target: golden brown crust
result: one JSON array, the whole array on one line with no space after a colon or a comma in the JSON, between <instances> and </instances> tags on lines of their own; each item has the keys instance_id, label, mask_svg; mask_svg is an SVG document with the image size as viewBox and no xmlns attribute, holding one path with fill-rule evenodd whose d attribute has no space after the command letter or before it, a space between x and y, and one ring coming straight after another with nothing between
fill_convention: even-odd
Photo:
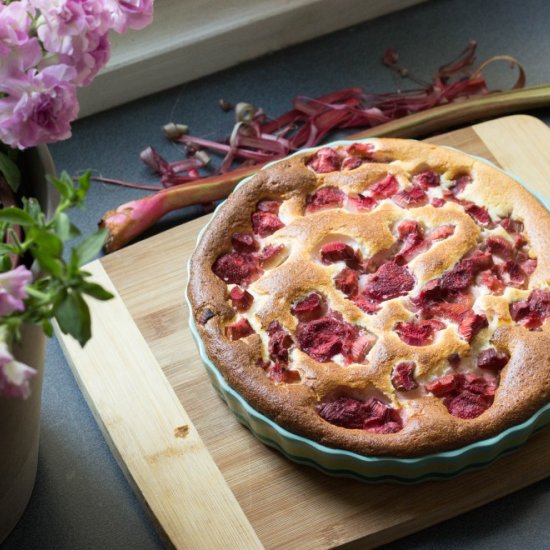
<instances>
[{"instance_id":1,"label":"golden brown crust","mask_svg":"<svg viewBox=\"0 0 550 550\"><path fill-rule=\"evenodd\" d=\"M492 436L526 419L550 400L550 323L544 323L541 330L529 330L511 320L509 303L528 297L532 288L548 288L550 279L550 215L537 200L511 178L484 163L456 151L418 142L393 139L375 140L376 149L371 160L352 170L317 173L307 166L312 153L293 156L261 172L234 192L211 220L192 257L188 292L198 329L210 357L232 387L255 408L289 430L330 446L351 450L366 455L416 456L454 448ZM523 223L530 257L539 261L526 289L507 288L501 296L488 293L476 297L474 309L485 313L489 323L471 343L459 335L456 324L448 322L430 345L412 346L401 339L395 331L396 323L414 318L407 296L382 301L380 311L369 316L334 286L333 279L343 264L324 265L318 260L320 248L327 242L347 239L362 250L364 259L390 249L396 242L395 226L399 221L413 219L428 230L452 224L454 233L406 263L415 277L414 295L428 282L444 275L487 236L505 234L497 224L488 231L468 215L461 204L449 201L439 208L429 205L405 209L386 199L369 213L331 207L304 215L305 197L321 187L336 186L349 195L365 192L369 186L389 174L396 176L401 188L409 188L411 176L432 169L447 183L466 173L473 179L458 196L462 200L485 206L494 220L510 217ZM377 338L365 362L344 365L336 361L318 362L296 346L291 351L290 368L300 373L300 383L278 383L269 379L257 361L268 360L266 329L273 320L292 333L298 324L290 306L311 292L318 291L347 322L360 327ZM443 400L422 389L407 394L396 391L391 382L392 368L400 361L415 361L415 376L424 384L451 371L447 359L455 353L469 361L489 345L510 354L510 360L497 378L498 386L492 405L476 418L460 418L449 413ZM246 314L237 314L228 298L229 286L211 270L218 257L231 251L231 236L236 232L251 232L251 215L260 199L283 201L280 215L286 226L261 240L261 245L282 244L286 247L283 263L266 271L248 287L255 297L254 308ZM350 395L382 397L384 401L399 411L403 421L402 429L393 433L379 433L337 426L321 418L315 406L344 389ZM232 341L226 337L226 327L243 316L249 320L257 333Z\"/></svg>"}]
</instances>

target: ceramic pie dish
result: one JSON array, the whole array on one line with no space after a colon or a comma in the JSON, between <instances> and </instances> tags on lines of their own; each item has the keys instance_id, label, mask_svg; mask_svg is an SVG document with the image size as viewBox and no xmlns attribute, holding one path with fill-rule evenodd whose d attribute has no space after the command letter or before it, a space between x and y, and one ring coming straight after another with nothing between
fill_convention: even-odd
<instances>
[{"instance_id":1,"label":"ceramic pie dish","mask_svg":"<svg viewBox=\"0 0 550 550\"><path fill-rule=\"evenodd\" d=\"M530 297L527 279L536 269L536 260L528 258L528 253L535 257L523 242L525 238L515 237L515 225L510 234L519 243L513 257L499 248L506 236L499 224L486 225L483 211L480 215L476 204L466 216L453 218L458 203L461 208L470 208L471 202L461 194L470 181L463 184L460 193L450 193L464 175L463 166L456 173L452 182L445 181L442 193L433 194L430 182L424 186L425 194L414 195L412 202L408 199L413 194L408 183L402 184L399 169L395 168L396 178L400 185L391 196L376 196L374 192L370 192L353 195L354 170L361 172L360 164L353 159L344 176L351 181L351 186L345 187L347 195L345 205L353 216L358 214L356 205L359 196L361 209L365 203L384 220L393 217L394 240L400 238L399 246L393 245L391 255L386 254L374 267L363 262L360 268L355 265L357 257L344 259L340 256L343 243L333 238L327 240L323 233L322 246L316 248L314 252L320 256L319 269L326 271L337 282L344 261L348 267L343 268L349 271L351 266L360 273L360 288L363 301L358 300L358 287L349 292L349 286L337 284L336 299L331 290L321 286L320 296L328 302L323 313L314 313L314 317L301 317L300 304L306 304L306 315L311 315L311 294L301 290L301 294L292 298L287 306L296 318L292 340L286 338L293 360L288 360L288 354L284 353L287 362L283 367L294 361L300 367L305 364L305 368L297 368L298 374L289 378L276 378L275 383L291 382L310 383L304 374L309 363L319 363L321 368L326 370L328 363L333 370L349 372L355 370L361 373L377 368L386 376L382 383L379 376L372 384L378 392L374 396L370 390L363 394L346 378L346 390L342 393L340 381L337 392L330 388L315 407L316 414L321 417L319 424L329 424L326 439L322 429L321 436L313 430L311 435L295 430L293 422L275 422L273 411L263 406L247 388L240 388L220 365L219 355L207 336L205 344L205 330L196 323L198 313L196 293L188 301L191 311L191 330L197 342L201 356L214 386L236 416L263 442L278 449L290 459L300 463L311 465L329 474L352 477L365 481L386 481L415 482L427 479L444 479L470 469L486 465L501 455L522 445L532 433L543 426L550 418L550 406L545 398L542 403L536 401L536 396L525 414L517 422L509 421L502 430L498 420L490 420L499 412L500 402L498 396L494 398L496 387L505 395L509 386L507 373L514 370L514 353L511 358L498 343L502 338L499 332L495 332L495 323L486 304L486 312L479 310L478 303L479 293L475 290L475 312L467 308L460 309L460 317L449 317L448 302L452 304L452 313L463 300L454 299L457 294L454 286L452 292L445 286L445 311L441 314L441 304L437 304L435 319L430 326L437 334L422 342L418 341L417 332L407 332L406 327L410 324L414 327L426 321L409 321L407 315L414 315L409 312L402 318L391 317L393 331L383 327L381 332L377 332L377 327L372 322L374 312L395 311L395 304L411 299L408 294L420 296L428 283L438 282L440 287L450 278L442 272L426 273L431 262L423 263L415 256L429 257L426 253L427 248L431 250L432 263L438 252L448 254L451 243L455 249L457 245L451 241L440 243L440 239L452 237L454 233L462 237L477 230L477 242L483 242L474 254L459 251L448 265L467 265L463 262L485 262L489 256L491 273L496 274L498 279L502 273L502 284L489 281L486 274L483 284L491 287L502 302L506 296L515 322L528 323L529 330L538 332L544 321L523 321L526 317L531 319L529 310L519 319L517 312L523 303L528 304ZM373 339L362 356L352 355L350 360L340 346L329 352L313 345L301 335L307 334L310 326L318 326L334 316L332 310L337 309L342 293L347 300L353 302L352 309L358 305L366 315L368 332L363 327L352 332L353 338L362 342ZM450 432L458 435L453 449L453 442L444 434L440 439L441 451L431 453L430 442L424 444L407 426L414 423L419 410L415 404L418 399L420 403L427 403L426 410L436 407L435 417L450 418ZM304 151L292 156L307 159L308 167L321 167L321 188L328 187L325 174L334 168L320 164L315 160L326 154L318 152L330 150L339 152L346 151L360 143L363 151L380 146L380 140L365 140L360 142L336 142L325 147ZM309 208L311 203L315 204L317 190L312 189L307 196L304 217L309 213L317 228L321 223L316 219L326 215L326 208L341 208L342 204L332 205L323 200L321 208ZM360 419L364 424L363 430L359 433L356 417L349 423L349 406L354 410L372 410L373 404L383 410L383 421L362 411ZM430 370L429 363L422 354L427 350L442 348L445 358L453 356L442 368L441 356L437 360L437 365ZM490 429L478 431L482 436L473 441L467 430L451 428L456 425L471 427L481 423L478 418L490 418L486 423ZM510 277L511 264L528 261L524 269L531 272L522 279ZM386 365L379 358L381 349L386 349L395 355L392 365ZM270 358L274 360L274 348L271 340L275 331L272 324L266 344ZM362 435L367 443L347 445L350 433ZM449 376L456 387L456 380L461 380L461 384L470 384L466 389L448 389ZM367 161L391 167L394 160L369 158ZM387 441L397 441L381 451L375 446L389 434ZM343 448L338 448L339 437L331 439L331 431L345 434ZM421 236L414 239L408 238L413 226L411 219L420 220L413 229ZM270 380L266 385L273 384L272 367L262 366ZM343 322L340 312L336 316L339 324L354 318L348 316L345 309L340 308L346 317ZM368 256L364 248L362 254L356 245L352 249L361 260ZM494 170L499 170L485 160L468 157ZM380 391L393 395L390 401L377 398ZM399 283L397 292L389 283L383 281L385 276L389 281L397 279ZM209 229L205 228L199 237L199 247ZM269 233L262 246L264 250L271 242ZM294 221L282 213L282 217L288 226ZM452 205L444 205L443 196L451 199ZM470 281L469 285L478 286L480 278L476 271L476 284ZM273 167L284 161L277 161L265 169L273 171ZM259 302L259 295L254 293L254 283L249 289ZM491 300L483 295L480 303L485 304ZM405 159L401 161L407 170L412 170ZM370 181L368 189L381 188ZM284 323L285 327L292 327L292 318ZM477 178L482 177L484 169L475 172ZM421 242L417 250L409 245ZM338 329L340 325L332 323L331 330ZM442 209L433 216L434 206ZM475 227L470 218L480 225L481 229ZM470 389L475 393L472 406ZM271 266L267 263L264 271L269 272ZM340 413L343 406L346 412L343 418ZM233 326L224 320L227 335L227 327ZM289 230L277 226L281 233ZM485 289L481 294L494 294ZM414 150L418 142L410 142ZM468 398L464 407L464 391ZM439 429L445 432L446 428L444 423ZM419 172L416 167L413 183ZM489 209L494 218L496 209ZM363 308L365 296L369 303ZM238 186L247 185L249 178ZM230 341L234 332L229 328ZM411 447L410 440L415 442L415 449ZM380 199L373 206L372 199ZM422 219L422 212L430 215ZM456 355L462 355L461 361L457 360ZM196 264L192 270L196 276ZM449 150L452 159L455 153ZM514 324L508 319L505 324ZM280 363L280 354L275 362ZM505 327L502 331L506 332L510 327ZM419 196L421 202L414 202ZM511 222L503 225L509 228ZM464 245L472 248L472 243ZM455 331L458 335L458 341L454 335ZM238 285L231 284L228 289ZM448 180L448 171L444 176ZM220 215L218 210L214 217ZM516 302L521 305L512 306ZM318 268L314 265L312 271Z\"/></svg>"}]
</instances>

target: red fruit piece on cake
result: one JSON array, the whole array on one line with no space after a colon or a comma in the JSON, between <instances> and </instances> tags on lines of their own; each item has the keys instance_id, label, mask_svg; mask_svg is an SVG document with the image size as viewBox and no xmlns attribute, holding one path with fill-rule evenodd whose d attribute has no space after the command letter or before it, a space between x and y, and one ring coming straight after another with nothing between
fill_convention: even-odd
<instances>
[{"instance_id":1,"label":"red fruit piece on cake","mask_svg":"<svg viewBox=\"0 0 550 550\"><path fill-rule=\"evenodd\" d=\"M289 353L289 348L293 345L293 341L291 335L285 331L278 321L272 321L269 325L267 331L269 337L268 348L270 358L277 362L288 363Z\"/></svg>"},{"instance_id":2,"label":"red fruit piece on cake","mask_svg":"<svg viewBox=\"0 0 550 550\"><path fill-rule=\"evenodd\" d=\"M461 391L458 395L445 398L444 403L450 414L459 418L466 419L470 419L477 418L491 406L494 400L492 396L474 393L469 391Z\"/></svg>"},{"instance_id":3,"label":"red fruit piece on cake","mask_svg":"<svg viewBox=\"0 0 550 550\"><path fill-rule=\"evenodd\" d=\"M417 256L429 249L431 243L423 238L420 234L415 233L411 233L406 236L402 247L399 252L395 255L394 260L398 265L402 266L408 263Z\"/></svg>"},{"instance_id":4,"label":"red fruit piece on cake","mask_svg":"<svg viewBox=\"0 0 550 550\"><path fill-rule=\"evenodd\" d=\"M458 176L454 181L454 182L450 189L455 196L463 192L467 185L471 184L473 180L470 175L464 174Z\"/></svg>"},{"instance_id":5,"label":"red fruit piece on cake","mask_svg":"<svg viewBox=\"0 0 550 550\"><path fill-rule=\"evenodd\" d=\"M431 392L435 397L442 398L444 404L450 413L460 418L475 418L481 414L490 407L493 401L496 388L496 379L492 378L490 379L470 373L450 373L436 379L424 385L427 392Z\"/></svg>"},{"instance_id":6,"label":"red fruit piece on cake","mask_svg":"<svg viewBox=\"0 0 550 550\"><path fill-rule=\"evenodd\" d=\"M473 300L470 295L464 295L467 299L462 299L462 295L459 294L454 302L446 301L438 302L430 305L422 309L424 315L427 315L435 317L439 317L450 320L457 323L461 322L465 315L471 308Z\"/></svg>"},{"instance_id":7,"label":"red fruit piece on cake","mask_svg":"<svg viewBox=\"0 0 550 550\"><path fill-rule=\"evenodd\" d=\"M470 270L475 275L484 270L489 269L494 265L493 259L491 254L479 251L475 251L472 255L465 259L461 262L463 266Z\"/></svg>"},{"instance_id":8,"label":"red fruit piece on cake","mask_svg":"<svg viewBox=\"0 0 550 550\"><path fill-rule=\"evenodd\" d=\"M476 313L472 310L464 315L458 327L458 331L461 336L469 342L471 342L482 329L488 326L488 321L485 315Z\"/></svg>"},{"instance_id":9,"label":"red fruit piece on cake","mask_svg":"<svg viewBox=\"0 0 550 550\"><path fill-rule=\"evenodd\" d=\"M378 433L394 433L402 429L403 424L398 412L394 409L386 405L379 400L373 397L364 402L350 397L339 397L339 398L319 404L316 409L321 418L334 425L350 429L364 429L371 432Z\"/></svg>"},{"instance_id":10,"label":"red fruit piece on cake","mask_svg":"<svg viewBox=\"0 0 550 550\"><path fill-rule=\"evenodd\" d=\"M513 246L511 242L504 238L500 236L491 236L487 238L485 243L486 249L492 254L502 259L506 260L510 260L513 256Z\"/></svg>"},{"instance_id":11,"label":"red fruit piece on cake","mask_svg":"<svg viewBox=\"0 0 550 550\"><path fill-rule=\"evenodd\" d=\"M267 368L267 377L273 381L279 383L295 383L301 380L299 372L294 370L289 370L287 366L283 364L275 362Z\"/></svg>"},{"instance_id":12,"label":"red fruit piece on cake","mask_svg":"<svg viewBox=\"0 0 550 550\"><path fill-rule=\"evenodd\" d=\"M412 234L417 235L420 237L423 237L423 230L421 226L416 221L412 220L402 220L397 226L397 231L399 239L404 240L408 236Z\"/></svg>"},{"instance_id":13,"label":"red fruit piece on cake","mask_svg":"<svg viewBox=\"0 0 550 550\"><path fill-rule=\"evenodd\" d=\"M434 242L435 241L442 240L447 238L454 234L455 226L451 225L442 225L435 228L427 234L426 238L430 241Z\"/></svg>"},{"instance_id":14,"label":"red fruit piece on cake","mask_svg":"<svg viewBox=\"0 0 550 550\"><path fill-rule=\"evenodd\" d=\"M500 224L509 234L516 233L520 233L524 231L524 226L523 222L510 218L512 217L503 218L500 222Z\"/></svg>"},{"instance_id":15,"label":"red fruit piece on cake","mask_svg":"<svg viewBox=\"0 0 550 550\"><path fill-rule=\"evenodd\" d=\"M248 254L240 254L236 252L232 252L223 255L218 258L213 265L212 269L215 274L228 284L237 284L242 286L246 286L255 280L261 275L262 271L256 258Z\"/></svg>"},{"instance_id":16,"label":"red fruit piece on cake","mask_svg":"<svg viewBox=\"0 0 550 550\"><path fill-rule=\"evenodd\" d=\"M414 208L426 205L428 202L428 197L423 189L419 186L413 186L409 189L403 190L393 196L392 199L396 204L402 208Z\"/></svg>"},{"instance_id":17,"label":"red fruit piece on cake","mask_svg":"<svg viewBox=\"0 0 550 550\"><path fill-rule=\"evenodd\" d=\"M447 292L441 288L439 279L433 279L425 284L420 291L418 295L410 298L413 305L421 309L425 309L438 302L445 300L447 296Z\"/></svg>"},{"instance_id":18,"label":"red fruit piece on cake","mask_svg":"<svg viewBox=\"0 0 550 550\"><path fill-rule=\"evenodd\" d=\"M332 242L323 246L320 251L321 260L323 264L327 265L341 261L347 262L356 262L358 259L356 252L350 245L342 242Z\"/></svg>"},{"instance_id":19,"label":"red fruit piece on cake","mask_svg":"<svg viewBox=\"0 0 550 550\"><path fill-rule=\"evenodd\" d=\"M389 174L381 180L370 186L368 190L371 196L376 199L383 199L388 198L392 196L397 192L399 188L399 184L395 176Z\"/></svg>"},{"instance_id":20,"label":"red fruit piece on cake","mask_svg":"<svg viewBox=\"0 0 550 550\"><path fill-rule=\"evenodd\" d=\"M230 293L230 297L233 307L239 312L244 312L249 309L253 302L253 296L247 291L236 286L231 289Z\"/></svg>"},{"instance_id":21,"label":"red fruit piece on cake","mask_svg":"<svg viewBox=\"0 0 550 550\"><path fill-rule=\"evenodd\" d=\"M414 278L407 268L399 265L392 260L383 264L374 274L370 276L364 291L365 296L375 301L383 301L407 294L413 288L415 283Z\"/></svg>"},{"instance_id":22,"label":"red fruit piece on cake","mask_svg":"<svg viewBox=\"0 0 550 550\"><path fill-rule=\"evenodd\" d=\"M535 259L530 259L530 258L521 263L521 266L523 270L528 276L532 275L535 270L537 266L537 260Z\"/></svg>"},{"instance_id":23,"label":"red fruit piece on cake","mask_svg":"<svg viewBox=\"0 0 550 550\"><path fill-rule=\"evenodd\" d=\"M279 219L277 215L271 212L263 211L257 211L252 214L252 222L253 232L261 237L266 237L274 233L284 227L284 223Z\"/></svg>"},{"instance_id":24,"label":"red fruit piece on cake","mask_svg":"<svg viewBox=\"0 0 550 550\"><path fill-rule=\"evenodd\" d=\"M473 203L470 203L466 205L465 204L464 209L474 220L483 225L488 225L492 223L492 219L487 209L483 206L479 206Z\"/></svg>"},{"instance_id":25,"label":"red fruit piece on cake","mask_svg":"<svg viewBox=\"0 0 550 550\"><path fill-rule=\"evenodd\" d=\"M444 397L454 392L458 387L458 383L459 379L457 378L456 374L447 374L425 384L425 390L432 393L437 397Z\"/></svg>"},{"instance_id":26,"label":"red fruit piece on cake","mask_svg":"<svg viewBox=\"0 0 550 550\"><path fill-rule=\"evenodd\" d=\"M412 179L412 183L422 188L422 189L427 190L431 187L436 187L440 185L440 175L433 171L427 170L414 175Z\"/></svg>"},{"instance_id":27,"label":"red fruit piece on cake","mask_svg":"<svg viewBox=\"0 0 550 550\"><path fill-rule=\"evenodd\" d=\"M343 160L341 166L341 170L352 170L356 168L357 168L363 164L364 160L358 157L346 156Z\"/></svg>"},{"instance_id":28,"label":"red fruit piece on cake","mask_svg":"<svg viewBox=\"0 0 550 550\"><path fill-rule=\"evenodd\" d=\"M362 401L348 397L339 397L339 398L319 404L316 409L321 418L334 425L350 429L362 429L366 416L366 412Z\"/></svg>"},{"instance_id":29,"label":"red fruit piece on cake","mask_svg":"<svg viewBox=\"0 0 550 550\"><path fill-rule=\"evenodd\" d=\"M431 199L430 204L436 208L440 208L444 206L446 202L446 200L442 198L438 197L435 197Z\"/></svg>"},{"instance_id":30,"label":"red fruit piece on cake","mask_svg":"<svg viewBox=\"0 0 550 550\"><path fill-rule=\"evenodd\" d=\"M346 196L343 191L336 187L330 186L326 187L323 187L317 190L312 194L307 196L306 201L306 213L310 213L327 208L337 208L342 206Z\"/></svg>"},{"instance_id":31,"label":"red fruit piece on cake","mask_svg":"<svg viewBox=\"0 0 550 550\"><path fill-rule=\"evenodd\" d=\"M439 280L439 285L442 290L453 292L463 290L469 287L474 281L475 276L482 271L490 268L493 264L493 260L491 254L487 253L478 252L456 264L452 269L444 274Z\"/></svg>"},{"instance_id":32,"label":"red fruit piece on cake","mask_svg":"<svg viewBox=\"0 0 550 550\"><path fill-rule=\"evenodd\" d=\"M364 296L357 296L359 297L354 297L352 301L358 306L361 310L370 315L375 313L380 310L380 303L376 301L370 299Z\"/></svg>"},{"instance_id":33,"label":"red fruit piece on cake","mask_svg":"<svg viewBox=\"0 0 550 550\"><path fill-rule=\"evenodd\" d=\"M245 337L255 333L252 327L247 319L243 318L233 324L226 326L226 336L231 340L237 340Z\"/></svg>"},{"instance_id":34,"label":"red fruit piece on cake","mask_svg":"<svg viewBox=\"0 0 550 550\"><path fill-rule=\"evenodd\" d=\"M265 199L258 202L256 207L257 211L265 212L269 212L276 215L279 213L281 202L276 200Z\"/></svg>"},{"instance_id":35,"label":"red fruit piece on cake","mask_svg":"<svg viewBox=\"0 0 550 550\"><path fill-rule=\"evenodd\" d=\"M416 365L413 361L402 361L393 367L391 375L391 382L395 389L399 391L409 391L417 388L418 384L414 376L414 373Z\"/></svg>"},{"instance_id":36,"label":"red fruit piece on cake","mask_svg":"<svg viewBox=\"0 0 550 550\"><path fill-rule=\"evenodd\" d=\"M545 319L550 316L550 291L539 289L534 289L527 299L511 303L509 308L512 319L521 325L531 330L537 329L541 327Z\"/></svg>"},{"instance_id":37,"label":"red fruit piece on cake","mask_svg":"<svg viewBox=\"0 0 550 550\"><path fill-rule=\"evenodd\" d=\"M362 159L371 159L375 148L374 144L370 143L353 143L345 148L345 151L348 155L361 158Z\"/></svg>"},{"instance_id":38,"label":"red fruit piece on cake","mask_svg":"<svg viewBox=\"0 0 550 550\"><path fill-rule=\"evenodd\" d=\"M252 233L244 232L237 232L232 235L231 239L232 245L235 251L239 252L250 253L254 252L258 250L259 246Z\"/></svg>"},{"instance_id":39,"label":"red fruit piece on cake","mask_svg":"<svg viewBox=\"0 0 550 550\"><path fill-rule=\"evenodd\" d=\"M350 196L349 199L350 203L352 204L354 208L360 211L370 211L376 206L377 202L375 199L369 196L365 196L361 194L356 195L358 196Z\"/></svg>"},{"instance_id":40,"label":"red fruit piece on cake","mask_svg":"<svg viewBox=\"0 0 550 550\"><path fill-rule=\"evenodd\" d=\"M344 321L328 316L318 319L307 322L300 322L297 327L296 334L300 348L303 351L319 362L326 362L336 355L342 352L344 341L354 334L353 327Z\"/></svg>"},{"instance_id":41,"label":"red fruit piece on cake","mask_svg":"<svg viewBox=\"0 0 550 550\"><path fill-rule=\"evenodd\" d=\"M519 264L510 260L501 265L498 266L501 279L506 285L521 289L526 287L528 280L528 276Z\"/></svg>"},{"instance_id":42,"label":"red fruit piece on cake","mask_svg":"<svg viewBox=\"0 0 550 550\"><path fill-rule=\"evenodd\" d=\"M324 147L317 151L311 158L307 164L307 166L317 173L326 173L339 170L341 165L341 159L337 152L333 149L328 147Z\"/></svg>"},{"instance_id":43,"label":"red fruit piece on cake","mask_svg":"<svg viewBox=\"0 0 550 550\"><path fill-rule=\"evenodd\" d=\"M275 261L278 256L282 253L285 248L285 246L281 244L277 245L273 244L268 244L265 248L260 251L256 256L259 261L261 266L264 267L268 266Z\"/></svg>"},{"instance_id":44,"label":"red fruit piece on cake","mask_svg":"<svg viewBox=\"0 0 550 550\"><path fill-rule=\"evenodd\" d=\"M515 250L519 250L528 244L528 240L521 234L517 234L517 233L513 235L514 245Z\"/></svg>"},{"instance_id":45,"label":"red fruit piece on cake","mask_svg":"<svg viewBox=\"0 0 550 550\"><path fill-rule=\"evenodd\" d=\"M335 287L349 297L355 296L358 292L359 284L359 277L358 272L347 267L337 274L334 280Z\"/></svg>"},{"instance_id":46,"label":"red fruit piece on cake","mask_svg":"<svg viewBox=\"0 0 550 550\"><path fill-rule=\"evenodd\" d=\"M402 420L398 412L394 409L383 403L378 399L374 398L370 398L363 406L366 412L366 418L363 423L363 429L370 432L385 434L399 432L403 426Z\"/></svg>"},{"instance_id":47,"label":"red fruit piece on cake","mask_svg":"<svg viewBox=\"0 0 550 550\"><path fill-rule=\"evenodd\" d=\"M443 291L454 292L463 290L469 287L474 281L474 274L472 268L462 262L459 262L454 268L447 272L439 279L439 283L438 285Z\"/></svg>"},{"instance_id":48,"label":"red fruit piece on cake","mask_svg":"<svg viewBox=\"0 0 550 550\"><path fill-rule=\"evenodd\" d=\"M491 270L487 270L480 273L479 283L485 286L495 295L501 295L506 287L505 283L499 278L498 274L496 274Z\"/></svg>"},{"instance_id":49,"label":"red fruit piece on cake","mask_svg":"<svg viewBox=\"0 0 550 550\"><path fill-rule=\"evenodd\" d=\"M351 339L351 345L348 345L344 352L348 359L352 362L360 363L364 361L368 353L376 341L376 337L368 332L360 335L355 339Z\"/></svg>"},{"instance_id":50,"label":"red fruit piece on cake","mask_svg":"<svg viewBox=\"0 0 550 550\"><path fill-rule=\"evenodd\" d=\"M400 322L395 325L394 329L402 340L409 345L414 346L423 346L431 344L433 342L436 332L445 328L445 324L437 319L432 319L418 321Z\"/></svg>"},{"instance_id":51,"label":"red fruit piece on cake","mask_svg":"<svg viewBox=\"0 0 550 550\"><path fill-rule=\"evenodd\" d=\"M500 371L508 362L510 358L509 354L502 351L498 351L494 348L488 348L480 352L477 359L477 366L480 368L495 371Z\"/></svg>"},{"instance_id":52,"label":"red fruit piece on cake","mask_svg":"<svg viewBox=\"0 0 550 550\"><path fill-rule=\"evenodd\" d=\"M297 317L300 322L309 321L321 317L324 312L325 306L323 298L317 293L314 292L309 294L306 298L296 303L291 309L292 314Z\"/></svg>"}]
</instances>

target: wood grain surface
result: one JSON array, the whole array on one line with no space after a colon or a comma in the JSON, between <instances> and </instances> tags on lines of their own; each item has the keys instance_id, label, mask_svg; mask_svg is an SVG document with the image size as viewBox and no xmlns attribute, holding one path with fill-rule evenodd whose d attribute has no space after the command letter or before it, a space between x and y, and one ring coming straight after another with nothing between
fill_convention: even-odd
<instances>
[{"instance_id":1,"label":"wood grain surface","mask_svg":"<svg viewBox=\"0 0 550 550\"><path fill-rule=\"evenodd\" d=\"M211 387L187 326L188 314L184 299L187 261L194 247L198 231L206 224L206 217L175 228L91 263L96 278L117 293L115 301L92 305L94 337L83 350L60 335L70 364L93 412L123 470L171 543L180 548L250 547L317 549L345 545L371 547L396 539L476 507L537 481L550 475L550 430L545 428L520 449L485 468L447 481L434 481L412 486L389 484L370 485L351 480L331 478L305 466L296 465L256 440L233 416ZM432 138L429 142L452 146L493 161L519 176L529 187L550 198L550 130L537 119L521 115L500 119Z\"/></svg>"}]
</instances>

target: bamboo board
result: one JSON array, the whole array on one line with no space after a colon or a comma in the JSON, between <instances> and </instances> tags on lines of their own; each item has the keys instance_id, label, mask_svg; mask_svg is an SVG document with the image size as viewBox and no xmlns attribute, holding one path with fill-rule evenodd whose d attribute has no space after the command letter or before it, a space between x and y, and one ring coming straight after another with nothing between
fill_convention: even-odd
<instances>
[{"instance_id":1,"label":"bamboo board","mask_svg":"<svg viewBox=\"0 0 550 550\"><path fill-rule=\"evenodd\" d=\"M329 548L353 542L367 548L394 540L513 492L550 475L550 428L544 429L519 450L484 469L451 480L428 482L413 486L388 484L370 485L351 480L331 478L305 466L296 465L257 441L232 415L211 387L187 326L188 313L184 300L187 261L206 217L175 228L96 261L89 266L98 281L116 293L116 299L106 303L91 302L94 336L83 351L71 339L60 336L68 361L93 412L123 470L169 541L178 548ZM539 120L526 116L512 116L477 125L428 140L452 146L493 161L518 176L534 190L550 198L550 182L545 180L550 172L550 130Z\"/></svg>"}]
</instances>

